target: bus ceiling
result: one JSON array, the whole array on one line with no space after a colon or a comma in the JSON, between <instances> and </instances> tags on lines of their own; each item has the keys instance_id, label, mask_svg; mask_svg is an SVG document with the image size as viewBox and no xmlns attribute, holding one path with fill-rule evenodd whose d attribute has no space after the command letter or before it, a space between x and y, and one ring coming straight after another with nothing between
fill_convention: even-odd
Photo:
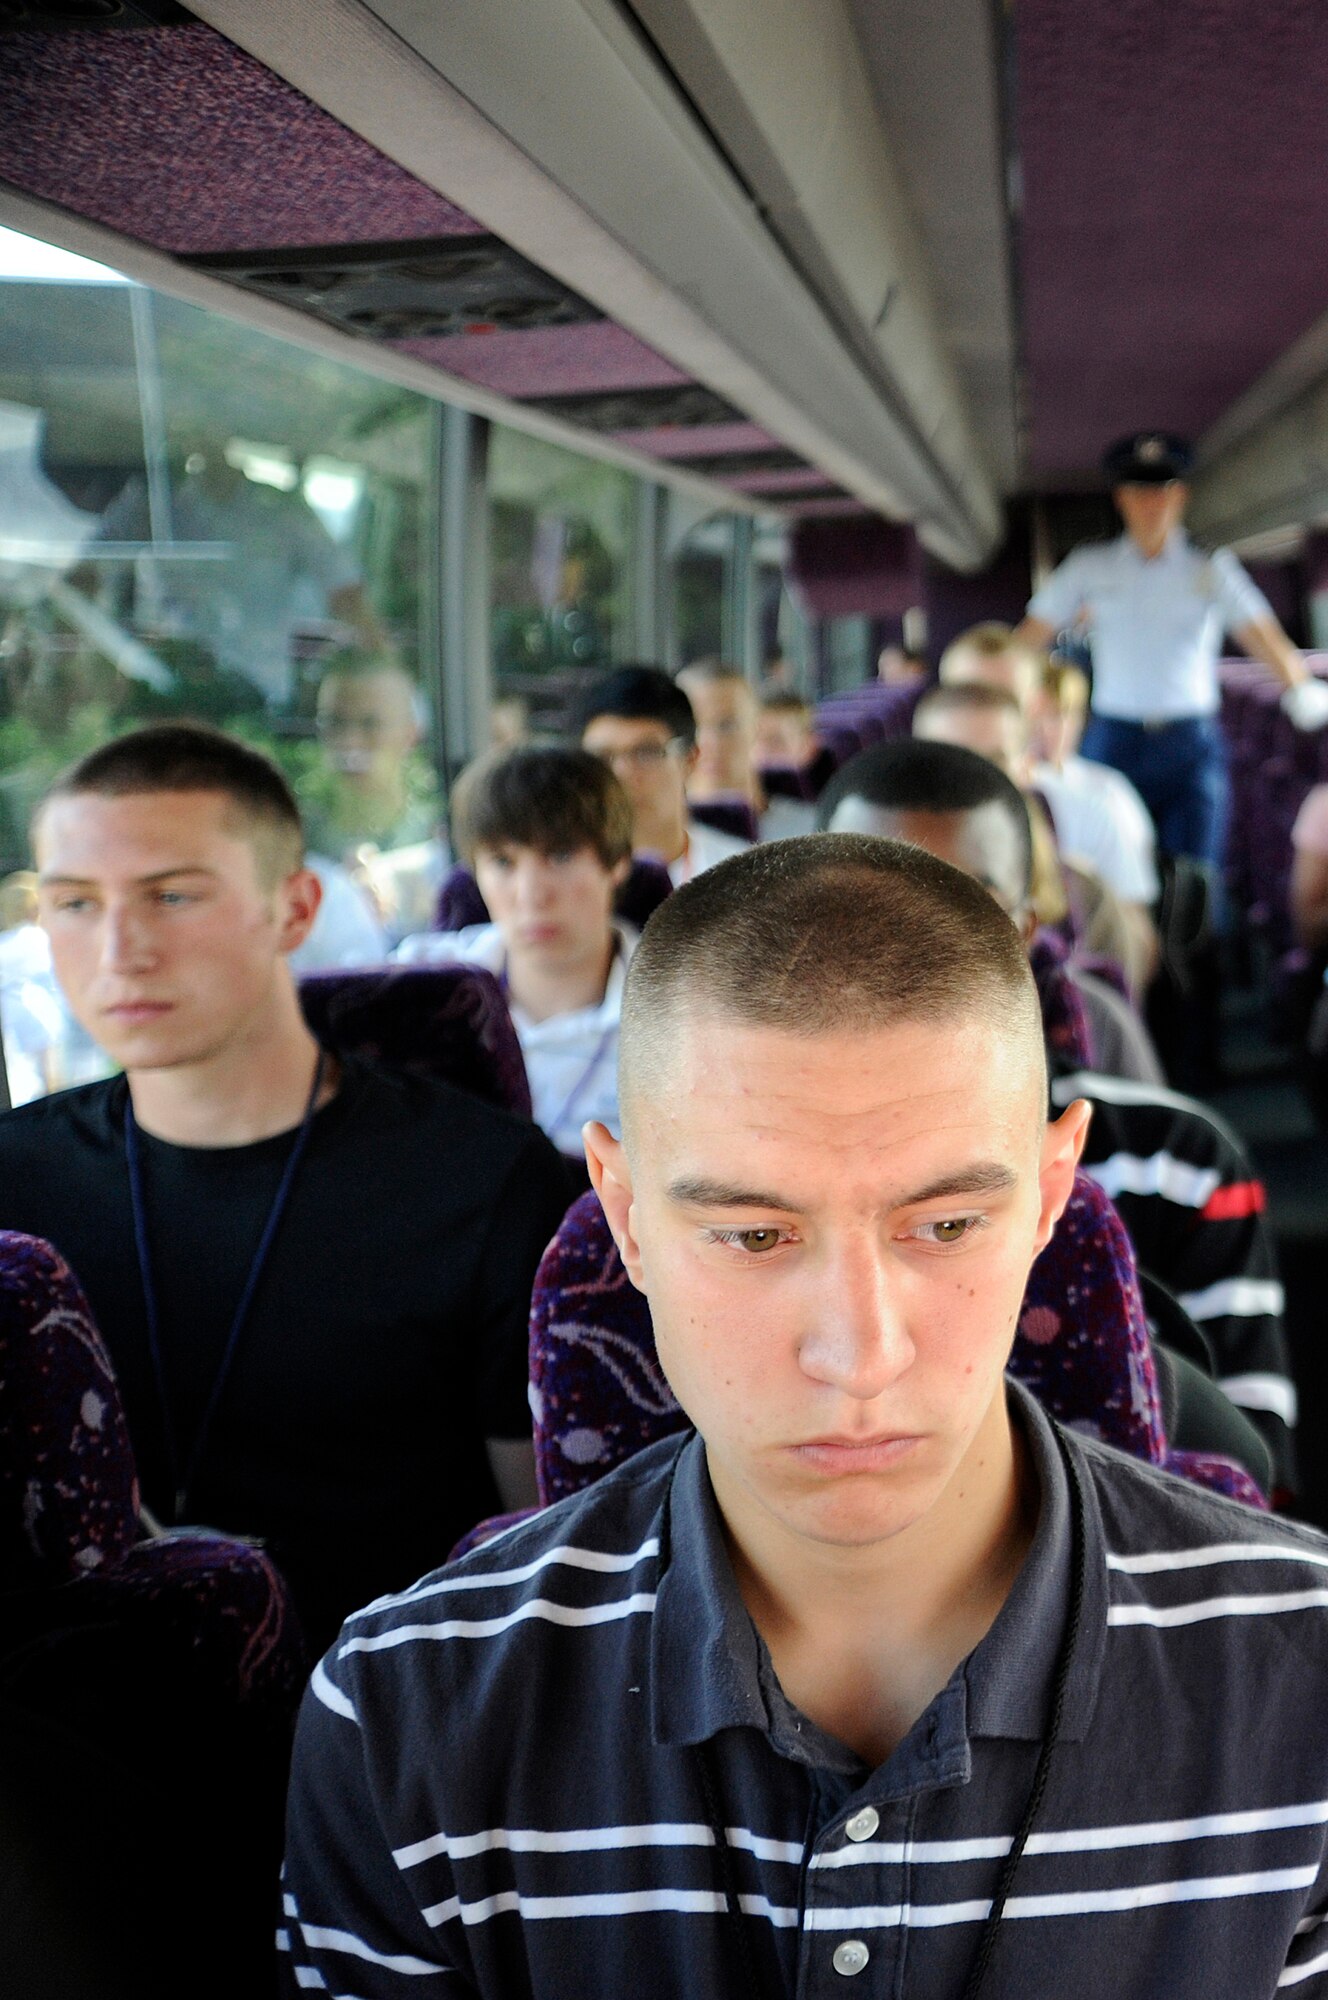
<instances>
[{"instance_id":1,"label":"bus ceiling","mask_svg":"<svg viewBox=\"0 0 1328 2000\"><path fill-rule=\"evenodd\" d=\"M1312 9L1255 10L1237 0L1149 1L1019 0L1003 14L983 0L763 0L759 18L740 0L541 0L523 7L438 7L421 0L317 0L260 9L246 0L109 0L99 8L30 2L5 11L0 109L7 135L0 217L140 276L403 381L746 509L911 521L929 552L957 570L981 569L1000 546L1005 499L1091 490L1105 440L1148 423L1200 438L1193 520L1199 533L1230 539L1328 515L1328 260L1322 204L1328 50Z\"/></svg>"}]
</instances>

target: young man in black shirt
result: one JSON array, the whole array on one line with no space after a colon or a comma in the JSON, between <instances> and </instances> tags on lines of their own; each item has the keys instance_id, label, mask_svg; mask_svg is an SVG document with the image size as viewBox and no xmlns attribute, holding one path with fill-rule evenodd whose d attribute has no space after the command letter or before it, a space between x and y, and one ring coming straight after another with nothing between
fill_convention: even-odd
<instances>
[{"instance_id":1,"label":"young man in black shirt","mask_svg":"<svg viewBox=\"0 0 1328 2000\"><path fill-rule=\"evenodd\" d=\"M537 1129L448 1087L323 1056L305 1024L287 962L318 911L318 879L303 866L299 814L280 774L264 758L210 730L163 725L94 751L53 788L34 823L40 904L59 980L79 1021L123 1067L123 1076L35 1102L0 1118L0 1225L51 1239L82 1279L121 1380L147 1508L164 1522L197 1521L262 1538L288 1575L312 1642L320 1644L358 1601L406 1583L484 1514L534 1497L526 1392L526 1332L532 1272L566 1202L558 1159Z\"/></svg>"}]
</instances>

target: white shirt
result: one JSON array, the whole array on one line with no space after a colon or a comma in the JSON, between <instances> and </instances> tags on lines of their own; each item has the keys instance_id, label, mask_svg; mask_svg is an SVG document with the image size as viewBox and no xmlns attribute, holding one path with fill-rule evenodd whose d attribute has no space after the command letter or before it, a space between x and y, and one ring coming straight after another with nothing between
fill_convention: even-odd
<instances>
[{"instance_id":1,"label":"white shirt","mask_svg":"<svg viewBox=\"0 0 1328 2000\"><path fill-rule=\"evenodd\" d=\"M1033 783L1049 807L1059 848L1068 857L1088 861L1106 883L1121 899L1150 906L1159 894L1153 822L1141 797L1126 776L1111 768L1073 755L1059 768L1046 763L1034 766Z\"/></svg>"},{"instance_id":2,"label":"white shirt","mask_svg":"<svg viewBox=\"0 0 1328 2000\"><path fill-rule=\"evenodd\" d=\"M688 846L683 855L669 865L668 872L673 886L677 888L721 861L749 849L749 842L693 819L688 820Z\"/></svg>"},{"instance_id":3,"label":"white shirt","mask_svg":"<svg viewBox=\"0 0 1328 2000\"><path fill-rule=\"evenodd\" d=\"M1093 713L1123 720L1173 719L1214 714L1220 704L1216 668L1224 633L1251 620L1273 616L1270 605L1229 549L1204 555L1178 530L1155 559L1146 559L1130 536L1074 550L1030 599L1027 613L1061 631L1083 622L1090 632L1094 671Z\"/></svg>"},{"instance_id":4,"label":"white shirt","mask_svg":"<svg viewBox=\"0 0 1328 2000\"><path fill-rule=\"evenodd\" d=\"M627 964L636 946L638 933L619 921L613 925L618 944L602 1001L592 1006L534 1022L508 998L509 1009L521 1045L531 1091L534 1119L562 1154L582 1158L581 1127L589 1120L599 1120L619 1137L617 1050L622 997ZM487 924L452 933L426 933L406 938L393 955L396 961L417 964L460 962L478 965L502 979L506 970L506 949L498 925Z\"/></svg>"},{"instance_id":5,"label":"white shirt","mask_svg":"<svg viewBox=\"0 0 1328 2000\"><path fill-rule=\"evenodd\" d=\"M387 937L369 898L342 865L321 855L309 854L306 864L319 879L323 894L315 921L305 941L289 955L289 964L296 977L319 970L347 968L385 961L389 949Z\"/></svg>"}]
</instances>

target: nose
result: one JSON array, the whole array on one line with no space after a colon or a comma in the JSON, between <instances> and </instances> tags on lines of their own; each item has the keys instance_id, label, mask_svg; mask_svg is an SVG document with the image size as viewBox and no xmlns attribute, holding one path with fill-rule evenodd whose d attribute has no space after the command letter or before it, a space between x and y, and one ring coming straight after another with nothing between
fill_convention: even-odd
<instances>
[{"instance_id":1,"label":"nose","mask_svg":"<svg viewBox=\"0 0 1328 2000\"><path fill-rule=\"evenodd\" d=\"M106 910L102 921L101 954L102 967L106 972L117 974L131 973L143 970L153 962L155 954L149 927L142 913L128 905L111 904Z\"/></svg>"},{"instance_id":2,"label":"nose","mask_svg":"<svg viewBox=\"0 0 1328 2000\"><path fill-rule=\"evenodd\" d=\"M799 1363L805 1375L860 1402L870 1402L891 1387L910 1367L916 1355L898 1279L873 1237L865 1237L839 1249L818 1276L813 1324L799 1347Z\"/></svg>"},{"instance_id":3,"label":"nose","mask_svg":"<svg viewBox=\"0 0 1328 2000\"><path fill-rule=\"evenodd\" d=\"M552 869L542 856L531 856L522 860L516 869L514 881L515 898L519 913L536 912L547 908L552 901L555 890L555 879Z\"/></svg>"}]
</instances>

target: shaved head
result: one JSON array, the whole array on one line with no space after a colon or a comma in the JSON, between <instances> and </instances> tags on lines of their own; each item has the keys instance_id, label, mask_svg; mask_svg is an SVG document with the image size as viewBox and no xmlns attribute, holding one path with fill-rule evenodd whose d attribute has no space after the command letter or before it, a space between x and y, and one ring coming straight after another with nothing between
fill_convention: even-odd
<instances>
[{"instance_id":1,"label":"shaved head","mask_svg":"<svg viewBox=\"0 0 1328 2000\"><path fill-rule=\"evenodd\" d=\"M989 894L975 881L911 845L857 834L825 834L758 846L706 872L668 898L651 918L628 970L620 1037L620 1098L629 1150L642 1103L671 1086L680 1026L709 1015L804 1039L877 1031L903 1024L949 1024L977 1018L999 1029L1028 1071L1040 1117L1045 1115L1044 1053L1037 997L1019 935Z\"/></svg>"}]
</instances>

